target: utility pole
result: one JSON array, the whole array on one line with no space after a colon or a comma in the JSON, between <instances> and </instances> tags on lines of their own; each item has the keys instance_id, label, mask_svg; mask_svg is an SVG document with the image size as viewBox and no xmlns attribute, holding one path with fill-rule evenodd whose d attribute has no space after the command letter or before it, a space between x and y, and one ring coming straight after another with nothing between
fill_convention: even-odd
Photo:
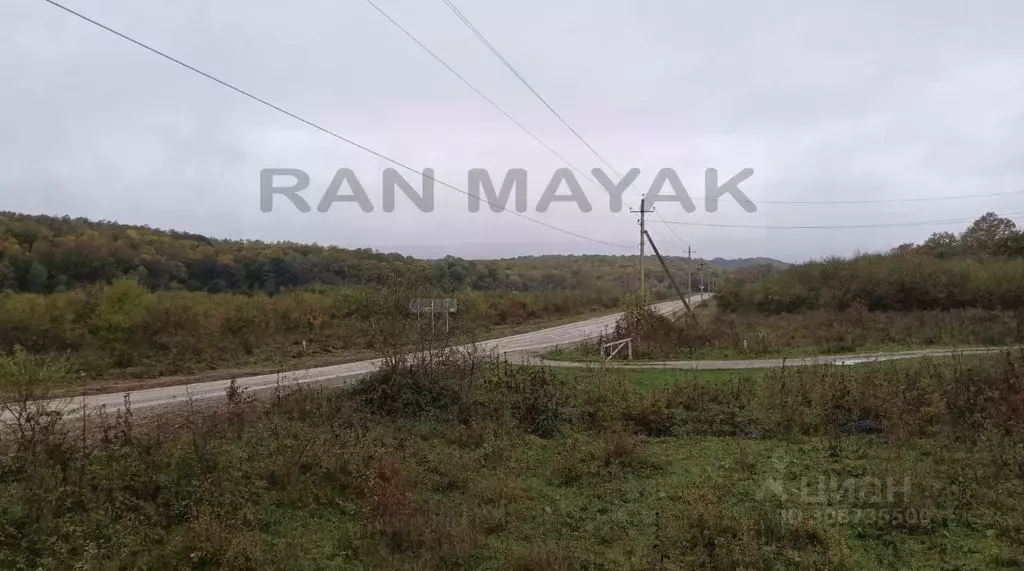
<instances>
[{"instance_id":1,"label":"utility pole","mask_svg":"<svg viewBox=\"0 0 1024 571\"><path fill-rule=\"evenodd\" d=\"M692 291L692 246L687 246L688 251L687 278L687 295L693 292Z\"/></svg>"},{"instance_id":2,"label":"utility pole","mask_svg":"<svg viewBox=\"0 0 1024 571\"><path fill-rule=\"evenodd\" d=\"M654 212L653 208L647 211L645 206L646 196L642 197L639 210L630 210L631 213L637 213L641 216L639 220L640 232L639 257L640 287L639 290L642 296L646 294L645 285L644 258L645 254L646 214Z\"/></svg>"},{"instance_id":3,"label":"utility pole","mask_svg":"<svg viewBox=\"0 0 1024 571\"><path fill-rule=\"evenodd\" d=\"M700 281L701 299L704 300L705 280L705 261L701 260L699 265L700 269Z\"/></svg>"}]
</instances>

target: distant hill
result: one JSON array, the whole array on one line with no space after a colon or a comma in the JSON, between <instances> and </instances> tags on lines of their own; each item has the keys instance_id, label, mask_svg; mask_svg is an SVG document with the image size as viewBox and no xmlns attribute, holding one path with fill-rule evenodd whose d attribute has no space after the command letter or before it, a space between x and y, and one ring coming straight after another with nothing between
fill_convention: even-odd
<instances>
[{"instance_id":1,"label":"distant hill","mask_svg":"<svg viewBox=\"0 0 1024 571\"><path fill-rule=\"evenodd\" d=\"M424 260L370 250L292 243L271 243L249 240L225 240L200 235L106 221L0 212L0 290L45 293L63 291L130 276L152 290L179 289L216 293L226 291L263 291L268 293L314 285L379 286L416 282L444 291L481 290L534 291L584 289L588 290L635 291L639 282L636 256L584 255L551 255L492 260L466 260L449 256L439 260ZM707 271L720 273L781 261L757 258L749 260L712 260ZM648 273L648 287L656 293L671 286L654 260ZM681 279L689 266L684 258L668 258L669 267Z\"/></svg>"},{"instance_id":2,"label":"distant hill","mask_svg":"<svg viewBox=\"0 0 1024 571\"><path fill-rule=\"evenodd\" d=\"M600 265L637 265L637 255L597 255L593 254L581 255L567 255L553 254L551 255L529 256L522 256L497 260L489 260L494 262L511 261L522 263L540 263L555 264L577 262L588 262ZM734 259L716 258L704 261L707 266L714 269L731 270L769 265L777 269L783 269L788 267L792 264L771 258L757 257L753 258L738 258ZM678 256L666 256L666 260L671 267L687 264L687 258ZM699 266L700 259L694 258L693 263L695 268ZM647 255L654 256L649 251ZM657 264L656 260L652 262Z\"/></svg>"}]
</instances>

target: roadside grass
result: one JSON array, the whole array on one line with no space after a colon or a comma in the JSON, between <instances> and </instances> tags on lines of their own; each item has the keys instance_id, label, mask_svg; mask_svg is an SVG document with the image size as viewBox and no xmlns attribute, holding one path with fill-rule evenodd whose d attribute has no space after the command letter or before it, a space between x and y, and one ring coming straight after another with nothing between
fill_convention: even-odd
<instances>
[{"instance_id":1,"label":"roadside grass","mask_svg":"<svg viewBox=\"0 0 1024 571\"><path fill-rule=\"evenodd\" d=\"M250 353L227 351L212 359L196 360L189 359L169 360L166 355L138 355L133 358L134 365L129 367L112 367L109 363L92 361L90 357L69 353L63 356L82 374L65 380L63 395L99 394L222 380L331 366L379 358L382 354L379 348L345 348L314 344L304 347L300 344L287 343L275 348L268 348ZM478 342L520 334L615 314L615 309L603 309L541 319L534 318L519 323L483 326L476 324L453 323L453 333L448 335L417 331L413 341L386 348L393 353L423 350L424 343L432 347L461 343L472 339ZM59 360L61 355L40 354L41 359ZM466 331L472 332L467 338Z\"/></svg>"},{"instance_id":2,"label":"roadside grass","mask_svg":"<svg viewBox=\"0 0 1024 571\"><path fill-rule=\"evenodd\" d=\"M480 292L441 293L412 282L375 290L362 288L320 287L284 292L271 296L259 293L205 293L181 291L151 291L126 277L109 284L49 295L0 292L0 353L9 354L18 346L35 355L59 358L66 355L89 380L152 380L160 377L205 376L208 380L357 361L383 353L416 349L429 337L435 346L459 344L529 331L615 312L623 295L610 291ZM459 304L447 331L440 315L433 327L429 315L410 313L410 303L416 298L452 297Z\"/></svg>"},{"instance_id":3,"label":"roadside grass","mask_svg":"<svg viewBox=\"0 0 1024 571\"><path fill-rule=\"evenodd\" d=\"M761 383L770 373L781 368L707 369L643 369L643 362L638 362L635 367L610 367L597 369L581 367L552 367L554 374L569 377L579 376L586 371L599 370L601 375L627 383L644 392L648 393L686 383L721 383L732 382L748 384L753 383ZM826 374L830 371L838 369L865 371L886 372L911 370L926 362L940 365L944 363L949 366L965 363L977 365L989 362L1001 352L995 352L991 354L956 354L945 356L926 356L901 359L873 361L846 365L800 365L786 366L790 370L803 369Z\"/></svg>"},{"instance_id":4,"label":"roadside grass","mask_svg":"<svg viewBox=\"0 0 1024 571\"><path fill-rule=\"evenodd\" d=\"M748 350L710 347L706 348L681 350L673 356L643 355L636 356L633 362L642 363L648 361L656 362L672 360L688 361L717 360L795 359L822 356L889 353L922 349L942 349L959 350L985 347L1000 348L1007 346L1003 344L987 346L966 343L936 344L892 343L890 344L867 344L829 351L827 346L811 346L783 348L755 353ZM589 341L572 346L563 346L541 354L541 358L553 361L567 361L585 363L599 363L605 360L599 354L596 346Z\"/></svg>"},{"instance_id":5,"label":"roadside grass","mask_svg":"<svg viewBox=\"0 0 1024 571\"><path fill-rule=\"evenodd\" d=\"M749 382L764 376L770 369L764 368L727 370L723 369L703 370L610 368L598 369L601 376L629 385L645 393L650 393L683 383L706 382ZM578 377L593 369L569 367L552 367L552 373L558 376L569 378Z\"/></svg>"},{"instance_id":6,"label":"roadside grass","mask_svg":"<svg viewBox=\"0 0 1024 571\"><path fill-rule=\"evenodd\" d=\"M132 415L54 423L45 415L27 416L0 435L0 568L119 568L610 569L737 569L1017 568L1024 564L1024 366L1024 353L868 364L722 372L562 370L515 366L444 352L416 362L399 362L350 390L300 389L254 401L241 391L231 392L224 407L204 413L186 406L180 417L148 421ZM71 375L67 368L22 353L3 358L0 377ZM853 428L863 419L878 423L878 431Z\"/></svg>"},{"instance_id":7,"label":"roadside grass","mask_svg":"<svg viewBox=\"0 0 1024 571\"><path fill-rule=\"evenodd\" d=\"M858 308L842 311L814 311L766 316L754 313L729 314L713 310L700 315L700 330L684 319L673 322L642 307L632 307L612 331L598 339L574 345L560 347L543 355L547 360L595 362L600 360L598 347L605 342L629 337L633 339L634 358L638 360L724 360L797 358L821 355L886 352L933 348L1003 347L1024 343L1024 312L969 309L945 311L871 312Z\"/></svg>"}]
</instances>

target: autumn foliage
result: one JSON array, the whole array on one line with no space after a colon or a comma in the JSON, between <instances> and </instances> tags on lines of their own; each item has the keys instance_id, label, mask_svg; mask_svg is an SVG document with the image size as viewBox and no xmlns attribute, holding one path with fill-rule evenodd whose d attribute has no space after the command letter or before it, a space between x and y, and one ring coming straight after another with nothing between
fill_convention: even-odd
<instances>
[{"instance_id":1,"label":"autumn foliage","mask_svg":"<svg viewBox=\"0 0 1024 571\"><path fill-rule=\"evenodd\" d=\"M405 342L380 329L383 322L400 323L414 318L407 313L407 303L414 290L377 290L361 287L323 287L285 292L272 296L262 293L209 293L180 291L150 291L131 278L52 295L0 292L0 351L7 352L19 346L33 354L70 354L86 372L98 374L139 367L139 374L183 373L244 362L271 362L302 354L379 349L378 344ZM480 333L480 328L524 323L534 320L616 307L619 297L597 293L556 291L527 293L463 292L455 295L460 311L451 319L464 330Z\"/></svg>"},{"instance_id":2,"label":"autumn foliage","mask_svg":"<svg viewBox=\"0 0 1024 571\"><path fill-rule=\"evenodd\" d=\"M752 283L728 282L716 293L719 307L727 311L755 310L765 314L790 313L811 310L844 310L861 306L873 311L945 310L975 308L990 310L1015 310L1024 308L1024 250L1017 248L1023 240L1013 221L986 214L958 236L948 233L937 233L921 245L903 245L885 254L871 254L848 258L835 257L791 267Z\"/></svg>"},{"instance_id":3,"label":"autumn foliage","mask_svg":"<svg viewBox=\"0 0 1024 571\"><path fill-rule=\"evenodd\" d=\"M537 256L495 260L467 260L450 256L434 261L370 250L306 244L217 239L195 234L79 218L40 216L0 212L0 290L33 293L62 292L130 277L151 291L261 292L269 295L315 285L392 287L413 282L444 292L471 291L505 291L509 292L583 290L611 294L639 288L635 257L622 255ZM771 260L712 260L709 265L724 273L746 267L770 267ZM670 292L668 279L659 272L648 277L648 290L655 294ZM667 260L676 276L685 276L686 260L676 257Z\"/></svg>"}]
</instances>

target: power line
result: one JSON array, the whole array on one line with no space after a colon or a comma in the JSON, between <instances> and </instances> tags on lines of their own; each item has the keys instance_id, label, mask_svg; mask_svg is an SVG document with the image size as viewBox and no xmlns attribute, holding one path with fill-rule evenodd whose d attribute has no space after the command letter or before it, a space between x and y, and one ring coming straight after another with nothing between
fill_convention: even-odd
<instances>
[{"instance_id":1,"label":"power line","mask_svg":"<svg viewBox=\"0 0 1024 571\"><path fill-rule=\"evenodd\" d=\"M614 172L619 178L623 178L622 174L613 166L574 128L547 101L512 65L454 4L452 0L441 0L480 40L541 102L568 129L600 160ZM875 204L936 201L994 197L1024 194L1023 191L974 195L949 196L941 197L925 197L885 199L841 200L835 201L771 200L757 200L759 204L823 205L836 204ZM658 217L663 223L671 224L659 213ZM669 227L675 237L685 245L684 241ZM692 197L697 200L705 197ZM640 193L630 185L636 193Z\"/></svg>"},{"instance_id":2,"label":"power line","mask_svg":"<svg viewBox=\"0 0 1024 571\"><path fill-rule=\"evenodd\" d=\"M515 118L479 89L396 20L372 0L366 0L366 2L445 68L463 83L519 128L577 173L596 186L600 186L595 180L578 168Z\"/></svg>"},{"instance_id":3,"label":"power line","mask_svg":"<svg viewBox=\"0 0 1024 571\"><path fill-rule=\"evenodd\" d=\"M484 93L426 45L373 0L366 0L366 2L411 40L458 79L514 124L582 177L596 186L600 186L593 178L578 168L520 122ZM451 5L458 17L478 35L485 44L492 48L492 53L510 65L482 36L470 22L462 16L458 9ZM666 227L673 236L685 246L689 247L671 227ZM642 259L644 243L641 238L640 246ZM615 173L621 180L622 175L616 171ZM633 207L626 203L630 211L633 211ZM640 195L633 187L634 192ZM656 231L659 236L662 234Z\"/></svg>"},{"instance_id":4,"label":"power line","mask_svg":"<svg viewBox=\"0 0 1024 571\"><path fill-rule=\"evenodd\" d=\"M235 92L294 119L310 127L353 146L413 173L467 196L472 196L470 193L433 177L429 177L425 173L332 131L281 107L186 63L144 43L84 15L53 0L42 0L45 2L144 49ZM482 198L482 202L529 221L570 236L600 244L619 248L632 249L632 247L604 241L567 230L528 216Z\"/></svg>"},{"instance_id":5,"label":"power line","mask_svg":"<svg viewBox=\"0 0 1024 571\"><path fill-rule=\"evenodd\" d=\"M688 247L692 246L689 244L680 237L671 226L665 226L669 231L682 245ZM658 215L660 221L664 223L665 220L661 213L656 211L655 213Z\"/></svg>"},{"instance_id":6,"label":"power line","mask_svg":"<svg viewBox=\"0 0 1024 571\"><path fill-rule=\"evenodd\" d=\"M1013 191L996 193L951 196L925 197L910 197L887 199L863 199L824 201L806 200L763 200L759 199L753 202L760 204L816 205L874 204L941 201L948 200L954 200L997 197L1001 196L1022 195L1024 191ZM704 199L704 196L695 196L691 198L696 201Z\"/></svg>"},{"instance_id":7,"label":"power line","mask_svg":"<svg viewBox=\"0 0 1024 571\"><path fill-rule=\"evenodd\" d=\"M583 178L595 186L601 185L585 172L577 167L515 118L479 89L396 20L372 0L365 1L386 19L463 83L519 128ZM625 203L631 209L631 204Z\"/></svg>"},{"instance_id":8,"label":"power line","mask_svg":"<svg viewBox=\"0 0 1024 571\"><path fill-rule=\"evenodd\" d=\"M586 141L547 101L511 64L461 12L450 0L442 0L445 4L481 41L499 60L514 75L525 85L542 104L596 156L607 165L608 163L599 152Z\"/></svg>"},{"instance_id":9,"label":"power line","mask_svg":"<svg viewBox=\"0 0 1024 571\"><path fill-rule=\"evenodd\" d=\"M621 180L625 177L573 127L516 69L460 10L454 4L451 0L441 0L449 9L491 52L556 118L588 149ZM673 229L669 228L670 232L675 236L677 240L685 246L689 245L679 237ZM631 183L629 186L638 196L642 198L641 194ZM658 217L664 222L663 216L657 212Z\"/></svg>"},{"instance_id":10,"label":"power line","mask_svg":"<svg viewBox=\"0 0 1024 571\"><path fill-rule=\"evenodd\" d=\"M647 230L652 233L656 235L660 239L668 242L672 241L668 238L655 227L648 227ZM673 229L669 226L665 226L666 229L671 231Z\"/></svg>"},{"instance_id":11,"label":"power line","mask_svg":"<svg viewBox=\"0 0 1024 571\"><path fill-rule=\"evenodd\" d=\"M939 225L958 223L973 222L976 218L964 218L962 219L952 219L880 224L842 225L804 225L800 226L756 225L722 224L673 221L662 221L666 224L702 227L738 228L772 230L821 230L844 229L888 228ZM1016 212L1012 213L1002 214L996 216L1007 217L1024 216L1024 212Z\"/></svg>"},{"instance_id":12,"label":"power line","mask_svg":"<svg viewBox=\"0 0 1024 571\"><path fill-rule=\"evenodd\" d=\"M440 56L426 45L373 0L365 1L406 36L469 88L514 124L582 177L596 186L600 186L593 178L577 167L548 144L521 123L456 70ZM666 228L683 244L687 245L670 226ZM468 20L463 20L472 30L476 30ZM496 53L497 57L504 59L500 53ZM634 208L626 203L631 212ZM615 173L622 179L621 173ZM456 14L461 16L456 7ZM643 249L643 242L641 242L641 249ZM483 41L487 43L485 37Z\"/></svg>"}]
</instances>

